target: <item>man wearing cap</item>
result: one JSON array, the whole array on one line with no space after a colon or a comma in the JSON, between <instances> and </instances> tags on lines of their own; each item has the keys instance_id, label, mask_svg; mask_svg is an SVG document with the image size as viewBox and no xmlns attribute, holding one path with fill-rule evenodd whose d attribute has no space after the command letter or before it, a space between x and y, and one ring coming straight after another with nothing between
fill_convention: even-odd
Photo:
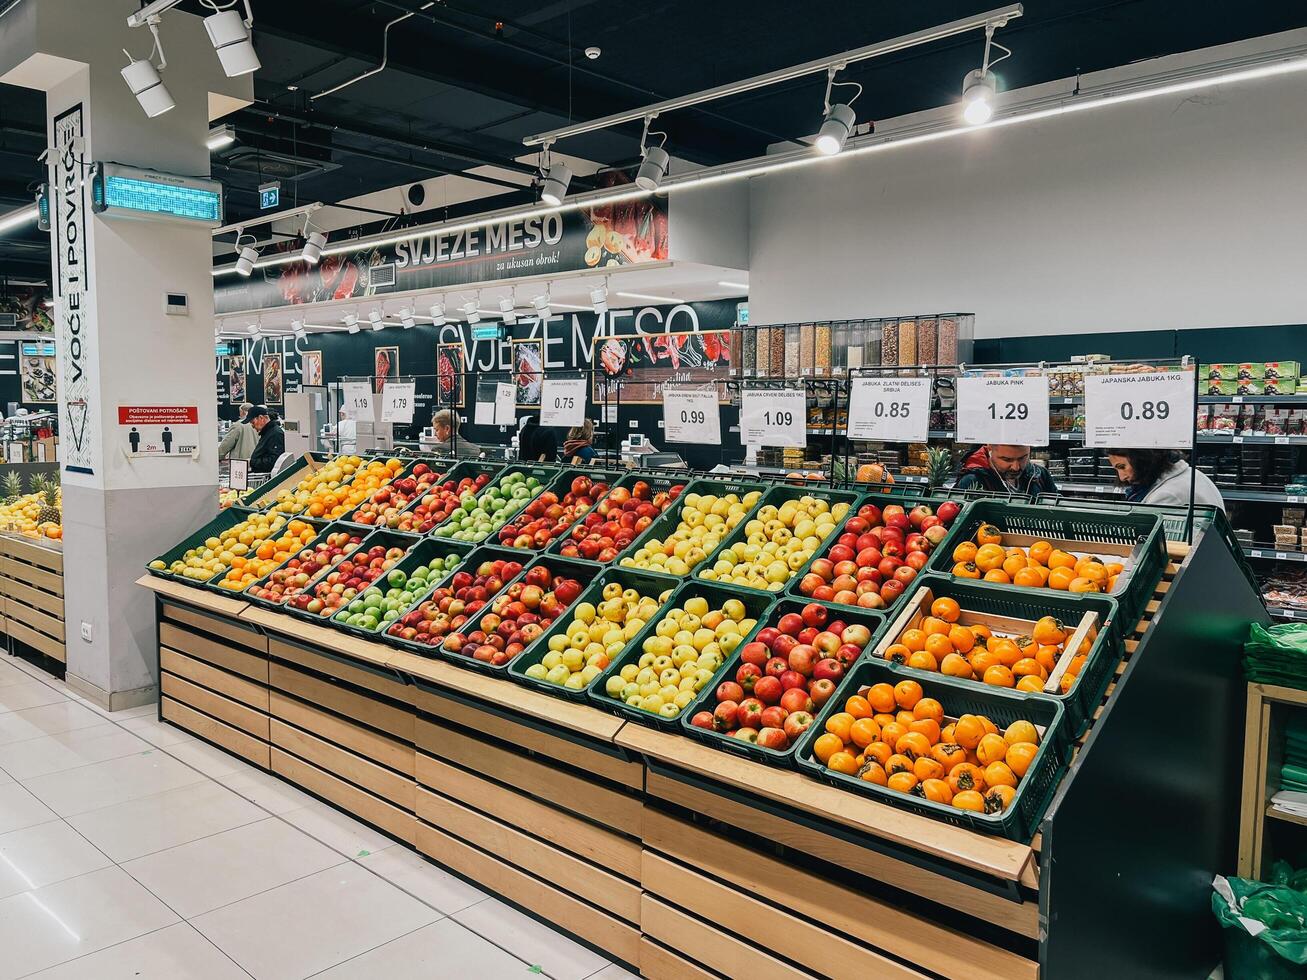
<instances>
[{"instance_id":1,"label":"man wearing cap","mask_svg":"<svg viewBox=\"0 0 1307 980\"><path fill-rule=\"evenodd\" d=\"M284 432L277 417L264 405L253 405L242 421L252 426L260 437L250 459L250 470L259 473L270 473L285 449Z\"/></svg>"}]
</instances>

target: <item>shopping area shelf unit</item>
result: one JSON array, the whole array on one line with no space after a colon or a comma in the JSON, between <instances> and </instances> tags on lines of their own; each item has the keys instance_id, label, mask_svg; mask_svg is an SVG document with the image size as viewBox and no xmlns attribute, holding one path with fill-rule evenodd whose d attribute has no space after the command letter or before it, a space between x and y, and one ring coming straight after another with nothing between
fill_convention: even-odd
<instances>
[{"instance_id":1,"label":"shopping area shelf unit","mask_svg":"<svg viewBox=\"0 0 1307 980\"><path fill-rule=\"evenodd\" d=\"M1307 818L1276 808L1271 802L1280 785L1280 769L1284 760L1286 728L1292 723L1307 720L1307 691L1270 684L1248 683L1247 700L1238 871L1239 876L1266 880L1276 859L1296 860L1307 840Z\"/></svg>"},{"instance_id":2,"label":"shopping area shelf unit","mask_svg":"<svg viewBox=\"0 0 1307 980\"><path fill-rule=\"evenodd\" d=\"M818 976L1073 977L1156 966L1150 976L1202 976L1219 957L1207 907L1211 870L1234 865L1238 824L1229 788L1238 784L1244 694L1237 663L1249 620L1265 620L1264 609L1222 534L1201 532L1192 546L1171 543L1165 574L1123 644L1125 652L1033 839L1013 842L944 823L600 710L516 684L150 575L139 582L156 593L162 717L376 826L453 871L652 976ZM1159 778L1166 780L1167 806L1155 806Z\"/></svg>"},{"instance_id":3,"label":"shopping area shelf unit","mask_svg":"<svg viewBox=\"0 0 1307 980\"><path fill-rule=\"evenodd\" d=\"M66 661L65 645L63 551L59 543L0 533L0 601L3 614L3 631L9 639L11 653L32 651L60 665L55 672L59 672Z\"/></svg>"}]
</instances>

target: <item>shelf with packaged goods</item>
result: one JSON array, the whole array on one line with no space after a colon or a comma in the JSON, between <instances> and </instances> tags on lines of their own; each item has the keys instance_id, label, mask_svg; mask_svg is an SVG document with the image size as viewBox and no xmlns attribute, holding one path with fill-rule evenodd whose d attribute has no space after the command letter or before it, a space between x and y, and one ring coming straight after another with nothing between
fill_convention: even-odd
<instances>
[{"instance_id":1,"label":"shelf with packaged goods","mask_svg":"<svg viewBox=\"0 0 1307 980\"><path fill-rule=\"evenodd\" d=\"M1307 551L1287 550L1264 546L1255 546L1245 549L1245 554L1250 558L1280 561L1286 561L1307 562Z\"/></svg>"}]
</instances>

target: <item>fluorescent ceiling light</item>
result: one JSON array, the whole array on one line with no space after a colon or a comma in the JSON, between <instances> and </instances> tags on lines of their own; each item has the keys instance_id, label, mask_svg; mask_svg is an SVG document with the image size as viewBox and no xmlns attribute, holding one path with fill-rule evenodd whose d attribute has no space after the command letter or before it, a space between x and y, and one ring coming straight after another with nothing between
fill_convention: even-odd
<instances>
[{"instance_id":1,"label":"fluorescent ceiling light","mask_svg":"<svg viewBox=\"0 0 1307 980\"><path fill-rule=\"evenodd\" d=\"M718 286L726 288L746 290L749 288L748 284L725 281L719 281Z\"/></svg>"},{"instance_id":2,"label":"fluorescent ceiling light","mask_svg":"<svg viewBox=\"0 0 1307 980\"><path fill-rule=\"evenodd\" d=\"M0 215L0 232L11 230L37 220L38 216L38 207L34 204Z\"/></svg>"},{"instance_id":3,"label":"fluorescent ceiling light","mask_svg":"<svg viewBox=\"0 0 1307 980\"><path fill-rule=\"evenodd\" d=\"M671 303L683 303L682 299L664 297L653 295L629 292L624 292L618 291L616 295L628 298L649 301Z\"/></svg>"},{"instance_id":4,"label":"fluorescent ceiling light","mask_svg":"<svg viewBox=\"0 0 1307 980\"><path fill-rule=\"evenodd\" d=\"M1088 87L1071 94L1037 98L1010 106L1011 114L1001 115L980 126L928 124L922 127L851 137L839 157L857 156L948 139L966 134L1214 87L1307 71L1307 56L1282 52L1255 56L1245 67L1220 70L1185 69L1105 86L1099 94ZM627 184L625 188L600 190L576 195L558 207L503 208L462 221L429 225L402 233L338 243L322 250L324 255L350 254L425 237L483 228L507 220L523 220L558 213L647 198L653 194ZM660 190L669 193L822 164L832 159L806 148L754 158L668 177ZM259 267L297 262L300 256L294 253L261 259ZM233 273L235 267L227 266L211 270L214 277Z\"/></svg>"},{"instance_id":5,"label":"fluorescent ceiling light","mask_svg":"<svg viewBox=\"0 0 1307 980\"><path fill-rule=\"evenodd\" d=\"M224 124L211 129L206 140L206 146L212 151L236 142L235 128L228 124Z\"/></svg>"}]
</instances>

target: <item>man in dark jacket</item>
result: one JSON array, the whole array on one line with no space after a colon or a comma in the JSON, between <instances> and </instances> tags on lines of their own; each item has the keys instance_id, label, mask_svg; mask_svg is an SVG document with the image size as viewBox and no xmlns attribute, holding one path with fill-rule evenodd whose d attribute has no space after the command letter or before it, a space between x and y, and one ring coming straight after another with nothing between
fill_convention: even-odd
<instances>
[{"instance_id":1,"label":"man in dark jacket","mask_svg":"<svg viewBox=\"0 0 1307 980\"><path fill-rule=\"evenodd\" d=\"M980 490L997 493L1018 494L1034 497L1040 494L1057 492L1057 486L1047 470L1031 460L1031 446L995 445L981 445L966 460L955 484L956 490Z\"/></svg>"},{"instance_id":2,"label":"man in dark jacket","mask_svg":"<svg viewBox=\"0 0 1307 980\"><path fill-rule=\"evenodd\" d=\"M284 432L277 417L272 414L265 405L253 405L242 421L252 426L259 436L258 442L250 459L249 467L251 472L264 473L271 473L277 461L285 450Z\"/></svg>"}]
</instances>

